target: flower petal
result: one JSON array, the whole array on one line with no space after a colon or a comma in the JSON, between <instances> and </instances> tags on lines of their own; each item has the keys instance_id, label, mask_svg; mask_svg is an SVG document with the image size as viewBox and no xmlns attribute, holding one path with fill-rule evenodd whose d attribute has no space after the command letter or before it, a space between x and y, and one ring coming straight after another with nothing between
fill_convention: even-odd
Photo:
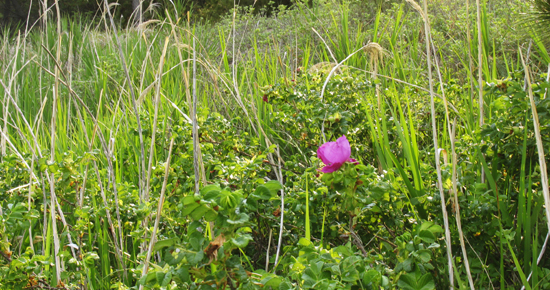
<instances>
[{"instance_id":1,"label":"flower petal","mask_svg":"<svg viewBox=\"0 0 550 290\"><path fill-rule=\"evenodd\" d=\"M346 161L351 163L353 164L356 165L360 164L358 163L360 162L355 159L351 158L350 158Z\"/></svg>"},{"instance_id":2,"label":"flower petal","mask_svg":"<svg viewBox=\"0 0 550 290\"><path fill-rule=\"evenodd\" d=\"M350 159L351 151L350 144L344 134L342 137L338 138L336 142L328 142L319 147L317 151L318 156L326 166L320 171L327 173L333 172L339 169L344 163L348 161L353 162L358 162L354 159Z\"/></svg>"},{"instance_id":3,"label":"flower petal","mask_svg":"<svg viewBox=\"0 0 550 290\"><path fill-rule=\"evenodd\" d=\"M348 160L346 159L349 159L351 155L351 148L349 142L344 134L342 137L338 138L336 142L338 145L339 153L338 158L339 156L339 162L344 162Z\"/></svg>"},{"instance_id":4,"label":"flower petal","mask_svg":"<svg viewBox=\"0 0 550 290\"><path fill-rule=\"evenodd\" d=\"M327 152L332 151L326 149L331 146L330 144L336 142L328 142L319 147L317 151L317 156L321 159L323 163L327 165L331 163L327 157Z\"/></svg>"},{"instance_id":5,"label":"flower petal","mask_svg":"<svg viewBox=\"0 0 550 290\"><path fill-rule=\"evenodd\" d=\"M325 173L330 173L338 170L343 164L344 163L333 163L331 164L326 166L321 169L322 172Z\"/></svg>"}]
</instances>

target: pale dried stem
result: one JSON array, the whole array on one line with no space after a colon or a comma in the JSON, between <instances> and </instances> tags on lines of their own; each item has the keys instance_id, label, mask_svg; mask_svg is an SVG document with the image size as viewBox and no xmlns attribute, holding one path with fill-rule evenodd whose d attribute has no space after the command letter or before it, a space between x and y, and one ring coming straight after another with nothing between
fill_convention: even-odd
<instances>
[{"instance_id":1,"label":"pale dried stem","mask_svg":"<svg viewBox=\"0 0 550 290\"><path fill-rule=\"evenodd\" d=\"M443 78L441 74L440 68L437 57L434 57L435 61L435 65L439 79L440 88L444 104L447 127L448 131L450 135L452 156L452 183L453 189L452 191L456 208L455 215L460 242L464 260L464 262L469 283L471 289L475 289L473 279L471 273L469 261L464 241L464 237L461 224L460 208L459 206L457 194L457 158L455 150L455 140L456 118L452 126L446 98L443 83ZM431 45L435 55L436 50L432 39L430 34L429 38L430 38Z\"/></svg>"},{"instance_id":2,"label":"pale dried stem","mask_svg":"<svg viewBox=\"0 0 550 290\"><path fill-rule=\"evenodd\" d=\"M281 215L280 220L280 225L278 242L273 272L275 273L275 271L279 261L280 250L282 245L282 240L284 224L284 208L285 204L284 199L285 195L283 177L281 169L281 161L279 149L279 146L277 146L276 150L278 158L278 168L274 168L274 169L279 171L279 176L278 174L279 181L283 187L281 191L281 207L280 211Z\"/></svg>"},{"instance_id":3,"label":"pale dried stem","mask_svg":"<svg viewBox=\"0 0 550 290\"><path fill-rule=\"evenodd\" d=\"M442 176L440 162L440 151L438 146L437 131L437 123L435 117L435 109L434 96L433 81L431 57L430 32L430 28L427 5L427 0L423 0L423 10L418 9L420 6L412 0L406 0L419 12L424 23L424 27L426 47L426 52L428 72L430 97L430 104L432 127L432 131L435 154L435 159L437 175L437 186L440 194L441 202L441 207L443 216L445 233L445 238L449 277L450 289L454 289L454 275L451 244L451 237L447 212L446 207L444 191L442 184Z\"/></svg>"},{"instance_id":4,"label":"pale dried stem","mask_svg":"<svg viewBox=\"0 0 550 290\"><path fill-rule=\"evenodd\" d=\"M133 86L123 52L122 47L114 21L110 11L109 2L105 0L104 5L106 12L109 17L110 22L117 42L119 54L128 84L132 101L133 108L137 123L140 143L140 158L141 168L138 167L138 171L140 188L140 198L143 199L145 192L145 154L144 143L141 124L139 113L137 106L135 94ZM122 243L122 237L121 240Z\"/></svg>"},{"instance_id":5,"label":"pale dried stem","mask_svg":"<svg viewBox=\"0 0 550 290\"><path fill-rule=\"evenodd\" d=\"M147 255L146 258L143 269L142 276L143 277L147 276L149 266L149 262L151 258L153 246L155 244L157 237L157 232L162 211L163 203L169 176L171 159L172 151L174 142L174 138L172 138L170 143L168 156L167 160L165 164L165 174L157 209L155 222L153 230L148 247ZM143 285L140 283L139 290L143 290Z\"/></svg>"},{"instance_id":6,"label":"pale dried stem","mask_svg":"<svg viewBox=\"0 0 550 290\"><path fill-rule=\"evenodd\" d=\"M522 53L521 50L519 50L522 63L525 71L527 84L528 94L530 102L532 113L535 136L537 147L537 151L539 159L539 163L541 179L541 184L545 205L545 210L547 221L547 225L549 233L546 238L543 246L537 260L537 265L541 260L543 255L550 235L550 194L548 178L547 167L545 157L543 141L541 136L540 125L538 114L536 107L532 90L531 81L530 71L528 66L527 66ZM529 276L530 279L532 273Z\"/></svg>"},{"instance_id":7,"label":"pale dried stem","mask_svg":"<svg viewBox=\"0 0 550 290\"><path fill-rule=\"evenodd\" d=\"M149 155L148 169L146 179L146 184L143 198L146 203L149 201L150 181L151 177L153 164L154 154L157 127L158 119L158 111L160 104L160 93L162 81L162 74L164 66L166 53L167 51L169 40L169 35L165 40L163 51L159 62L159 66L157 74L156 82L157 84L155 94L154 114L152 131ZM142 224L144 229L147 229L148 226L149 216L146 216Z\"/></svg>"}]
</instances>

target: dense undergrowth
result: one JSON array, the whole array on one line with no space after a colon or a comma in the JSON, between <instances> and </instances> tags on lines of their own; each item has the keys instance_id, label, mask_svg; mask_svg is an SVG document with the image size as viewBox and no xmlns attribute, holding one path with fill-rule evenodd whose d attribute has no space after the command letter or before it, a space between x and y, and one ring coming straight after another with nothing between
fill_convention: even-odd
<instances>
[{"instance_id":1,"label":"dense undergrowth","mask_svg":"<svg viewBox=\"0 0 550 290\"><path fill-rule=\"evenodd\" d=\"M93 21L64 20L42 30L4 38L0 52L2 104L0 178L0 289L441 289L474 287L480 289L549 289L550 265L546 255L540 255L548 235L545 158L539 158L539 151L550 151L550 104L545 94L550 86L546 72L549 58L537 34L514 19L528 8L523 2L497 1L481 6L482 63L478 63L475 6L468 12L461 1L437 1L430 4L433 76L427 66L422 16L406 2L314 1L311 9L305 2L290 9L281 6L269 19L252 13L249 8L239 8L216 24L192 25L183 14L149 22L135 29L114 33L107 13ZM333 173L323 173L318 148L345 135L357 162L346 162ZM478 70L481 66L484 123L480 123L478 96ZM196 114L197 134L192 133ZM194 95L198 104L193 114Z\"/></svg>"}]
</instances>

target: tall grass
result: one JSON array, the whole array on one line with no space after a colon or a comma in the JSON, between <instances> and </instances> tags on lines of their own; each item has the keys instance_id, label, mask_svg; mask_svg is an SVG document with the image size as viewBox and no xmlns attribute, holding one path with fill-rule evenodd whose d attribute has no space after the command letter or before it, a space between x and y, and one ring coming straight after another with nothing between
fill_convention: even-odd
<instances>
[{"instance_id":1,"label":"tall grass","mask_svg":"<svg viewBox=\"0 0 550 290\"><path fill-rule=\"evenodd\" d=\"M495 178L479 152L458 154L455 144L477 127L473 121L478 117L478 126L484 125L487 105L483 96L483 77L494 81L499 78L496 62L504 62L505 51L498 51L494 42L490 51L489 17L477 0L477 43L470 44L469 23L467 27L468 39L459 39L453 48L438 47L444 42L439 31L447 28L430 24L427 0L417 8L421 20L402 3L389 8L378 7L356 11L347 1L331 10L328 4L320 4L312 11L305 4L267 19L236 9L218 24L192 25L187 17L147 23L135 29L120 31L111 15L113 7L106 0L102 19L96 19L97 28L72 19L70 31L63 31L59 13L56 25L44 14L41 21L44 29L3 41L1 67L2 73L1 158L13 152L30 171L27 201L28 209L40 207L31 204L34 192L49 185L49 197L43 197L42 220L26 230L30 239L24 244L54 259L55 273L50 273L51 285L60 285L63 270L73 269L59 260L60 250L68 244L76 244L79 251L97 251L100 267L87 269L88 276L82 281L92 289L111 287L109 277L118 276L125 285L135 285L137 279L125 271L145 261L141 276L145 277L150 263L154 263L153 243L157 239L173 143L156 136L171 131L171 124L180 120L193 122L195 192L199 191L199 183L207 184L206 166L200 156L198 118L205 118L206 111L219 112L242 128L242 132L261 137L261 147L266 151L275 144L276 151L267 155L276 178L284 185L284 158L299 153L304 167L312 166L312 152L304 151L290 135L272 123L274 108L262 101L261 88L279 82L288 83L317 63L329 62L335 65L323 75L325 81L320 96L329 91L329 79L343 67L355 71L367 68L374 90L360 100L374 152L373 160L362 160L377 166L380 173L396 170L401 189L407 199L406 208L417 222L441 216L427 210L421 200L438 192L445 235L449 286L455 287L455 275L463 266L472 289L477 281L470 272L469 257L461 222L460 209L455 211L456 229L448 220L447 211L449 198L458 208L460 188L456 182L468 159L483 159L474 165L480 180L487 174L498 197ZM538 227L537 204L529 180L533 169L525 167L527 153L524 145L522 157L516 235L514 243L507 245L522 273L534 272L531 285L537 286ZM81 178L81 189L74 192L79 209L89 206L105 209L105 218L95 215L86 235L74 237L64 234L86 217L69 214L75 209L68 203L59 203L53 171L45 180L37 167L44 157L51 163L61 162L68 152L81 156L90 155L90 162L73 168ZM119 208L128 185L136 185L143 208L150 206L154 167L166 160L166 170L153 228L148 223L149 215L143 220L141 236L134 235L140 227L126 228ZM439 154L448 148L452 154L452 189L445 190ZM479 112L473 112L474 68L471 50L477 45ZM452 79L463 79L468 97L446 94L445 89ZM285 227L283 191L275 264L280 261ZM457 232L465 265L452 262L457 254L451 246ZM464 67L459 71L439 66L457 54ZM307 202L305 238L311 240L310 211ZM501 240L500 250L503 268L505 241ZM430 95L429 112L420 105L427 104L425 91ZM435 168L435 178L426 174L426 167ZM24 153L32 153L31 163L26 165ZM438 67L439 80L432 76L433 66ZM543 151L539 149L541 169L545 159ZM311 197L306 178L306 198ZM544 45L537 42L538 50L543 51ZM431 124L426 132L424 121Z\"/></svg>"}]
</instances>

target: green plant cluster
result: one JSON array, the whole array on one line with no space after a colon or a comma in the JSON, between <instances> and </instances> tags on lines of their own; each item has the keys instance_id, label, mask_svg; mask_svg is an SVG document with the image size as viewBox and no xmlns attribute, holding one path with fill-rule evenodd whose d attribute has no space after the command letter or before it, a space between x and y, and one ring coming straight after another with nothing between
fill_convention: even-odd
<instances>
[{"instance_id":1,"label":"green plant cluster","mask_svg":"<svg viewBox=\"0 0 550 290\"><path fill-rule=\"evenodd\" d=\"M483 6L483 63L471 65L482 67L485 125L478 123L477 72L468 62L469 50L477 52L477 41L468 42L463 34L475 14L456 2L430 3L435 52L433 93L430 97L421 17L405 3L383 2L376 6L362 1L299 1L293 10L281 6L267 19L250 8L239 8L216 24L196 25L181 19L156 15L161 21L139 30L120 31L118 40L108 26L98 29L84 21L62 22L64 33L58 36L52 23L41 32L4 40L1 47L0 152L0 289L421 289L450 289L451 283L458 289L468 288L468 272L477 289L550 288L550 263L539 255L548 234L535 125L539 125L544 152L549 152L550 128L547 75L536 69L547 66L544 45L535 39L528 64L538 76L527 87L520 59L525 49L514 47L529 36L528 32L505 36L512 30L509 20L522 3L507 11L500 5ZM322 173L317 148L344 135L351 142L351 161L331 173ZM200 153L195 163L191 101L197 95L197 137ZM534 123L528 90L532 89L539 122ZM371 41L381 45L378 56L363 46ZM205 14L219 10L205 4ZM191 63L196 55L196 74Z\"/></svg>"}]
</instances>

